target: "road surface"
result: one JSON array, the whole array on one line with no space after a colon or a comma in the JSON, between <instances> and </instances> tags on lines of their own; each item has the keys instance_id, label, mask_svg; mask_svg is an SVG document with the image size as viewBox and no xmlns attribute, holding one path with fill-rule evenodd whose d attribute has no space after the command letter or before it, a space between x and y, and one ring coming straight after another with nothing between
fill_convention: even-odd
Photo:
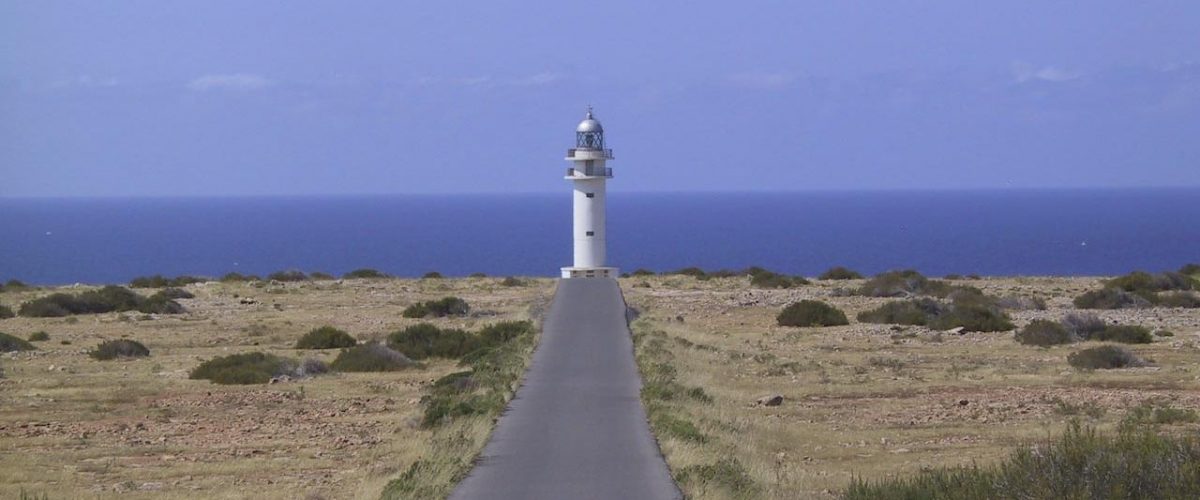
<instances>
[{"instance_id":1,"label":"road surface","mask_svg":"<svg viewBox=\"0 0 1200 500\"><path fill-rule=\"evenodd\" d=\"M634 360L632 342L625 319L625 304L616 280L599 278L586 279L562 279L543 325L542 337L522 384L496 428L474 469L449 497L455 500L495 499L504 500L620 499L628 500L681 498L649 429L639 397L641 383Z\"/></svg>"}]
</instances>

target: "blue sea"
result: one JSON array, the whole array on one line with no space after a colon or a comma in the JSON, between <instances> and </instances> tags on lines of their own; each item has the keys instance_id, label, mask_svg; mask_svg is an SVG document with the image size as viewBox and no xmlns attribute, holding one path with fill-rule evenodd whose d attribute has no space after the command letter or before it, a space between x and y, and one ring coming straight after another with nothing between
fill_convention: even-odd
<instances>
[{"instance_id":1,"label":"blue sea","mask_svg":"<svg viewBox=\"0 0 1200 500\"><path fill-rule=\"evenodd\" d=\"M898 268L915 268L927 274L1040 275L1110 275L1138 269L1169 270L1200 260L1200 189L827 192L686 194L611 193L609 199L609 262L627 271L642 268L665 270L694 266L711 269L758 265L782 272L813 275L838 264L869 273ZM566 192L552 195L418 195L339 197L64 199L0 199L0 281L14 278L37 284L113 283L148 274L217 276L231 271L259 275L288 268L339 274L363 266L402 276L417 276L435 270L449 276L467 274L552 276L571 261L571 199Z\"/></svg>"}]
</instances>

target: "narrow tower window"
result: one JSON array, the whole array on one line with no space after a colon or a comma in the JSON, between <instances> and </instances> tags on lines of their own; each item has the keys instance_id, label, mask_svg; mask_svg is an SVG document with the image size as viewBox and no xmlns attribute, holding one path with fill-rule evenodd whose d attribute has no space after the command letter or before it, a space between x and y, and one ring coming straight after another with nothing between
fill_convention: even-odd
<instances>
[{"instance_id":1,"label":"narrow tower window","mask_svg":"<svg viewBox=\"0 0 1200 500\"><path fill-rule=\"evenodd\" d=\"M589 193L591 192L587 193L586 192L586 197L589 198L594 198L594 193Z\"/></svg>"},{"instance_id":2,"label":"narrow tower window","mask_svg":"<svg viewBox=\"0 0 1200 500\"><path fill-rule=\"evenodd\" d=\"M587 231L586 234L586 236L594 236L594 231Z\"/></svg>"}]
</instances>

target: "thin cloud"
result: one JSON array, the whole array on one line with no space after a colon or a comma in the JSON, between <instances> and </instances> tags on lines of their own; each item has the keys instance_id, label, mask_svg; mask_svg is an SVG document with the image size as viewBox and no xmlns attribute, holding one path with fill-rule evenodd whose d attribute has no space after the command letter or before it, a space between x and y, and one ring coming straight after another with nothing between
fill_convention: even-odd
<instances>
[{"instance_id":1,"label":"thin cloud","mask_svg":"<svg viewBox=\"0 0 1200 500\"><path fill-rule=\"evenodd\" d=\"M198 91L221 90L257 90L274 85L273 81L259 75L238 73L240 74L222 74L204 75L193 80L186 85L189 89Z\"/></svg>"},{"instance_id":2,"label":"thin cloud","mask_svg":"<svg viewBox=\"0 0 1200 500\"><path fill-rule=\"evenodd\" d=\"M563 75L551 72L543 72L541 73L514 79L509 84L516 86L539 86L552 84L565 78Z\"/></svg>"},{"instance_id":3,"label":"thin cloud","mask_svg":"<svg viewBox=\"0 0 1200 500\"><path fill-rule=\"evenodd\" d=\"M1022 83L1033 81L1064 82L1077 79L1081 77L1081 73L1066 70L1052 66L1038 68L1026 62L1018 61L1012 64L1011 69L1014 77L1018 83Z\"/></svg>"},{"instance_id":4,"label":"thin cloud","mask_svg":"<svg viewBox=\"0 0 1200 500\"><path fill-rule=\"evenodd\" d=\"M760 72L753 72L749 73L741 73L728 76L727 81L732 84L738 86L751 88L770 89L785 87L795 81L795 77L789 74L782 73Z\"/></svg>"}]
</instances>

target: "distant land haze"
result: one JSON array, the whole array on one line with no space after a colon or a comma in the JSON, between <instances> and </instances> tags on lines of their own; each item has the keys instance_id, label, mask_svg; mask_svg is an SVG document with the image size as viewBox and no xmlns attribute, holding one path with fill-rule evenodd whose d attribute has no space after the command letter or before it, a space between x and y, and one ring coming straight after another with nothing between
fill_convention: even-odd
<instances>
[{"instance_id":1,"label":"distant land haze","mask_svg":"<svg viewBox=\"0 0 1200 500\"><path fill-rule=\"evenodd\" d=\"M914 268L933 276L950 273L996 275L1112 275L1137 269L1168 270L1200 259L1200 188L1175 189L737 193L689 194L612 193L609 208L610 261L628 272L642 267L658 271L694 266L712 269L759 265L782 272L814 275L839 264L868 274L896 268ZM471 274L552 276L571 256L571 194L548 195L427 195L356 197L117 199L0 199L0 279L19 279L38 284L123 282L147 274L219 276L230 271L259 275L290 268L339 274L365 266L400 276L416 276L435 270L449 276Z\"/></svg>"}]
</instances>

